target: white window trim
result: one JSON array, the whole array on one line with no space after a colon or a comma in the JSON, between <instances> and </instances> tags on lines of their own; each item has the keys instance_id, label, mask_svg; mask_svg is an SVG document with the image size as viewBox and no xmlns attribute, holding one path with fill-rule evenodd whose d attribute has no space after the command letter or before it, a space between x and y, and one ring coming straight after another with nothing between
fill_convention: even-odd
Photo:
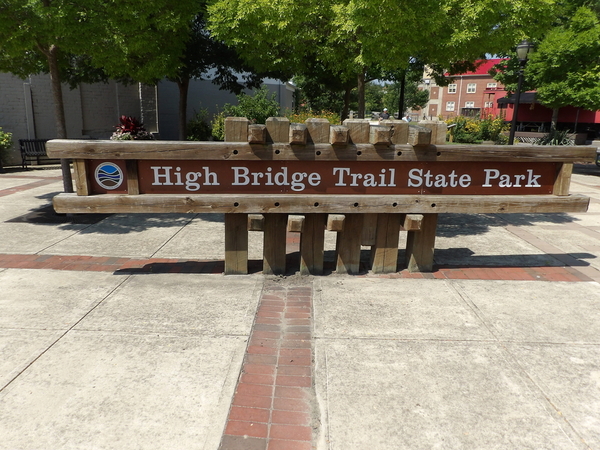
<instances>
[{"instance_id":1,"label":"white window trim","mask_svg":"<svg viewBox=\"0 0 600 450\"><path fill-rule=\"evenodd\" d=\"M453 101L450 101L446 102L446 111L450 112L451 111L455 111L455 102Z\"/></svg>"},{"instance_id":2,"label":"white window trim","mask_svg":"<svg viewBox=\"0 0 600 450\"><path fill-rule=\"evenodd\" d=\"M475 108L475 102L473 101L466 101L465 104L465 108Z\"/></svg>"},{"instance_id":3,"label":"white window trim","mask_svg":"<svg viewBox=\"0 0 600 450\"><path fill-rule=\"evenodd\" d=\"M476 93L476 83L469 83L468 85L467 83L467 88L466 93Z\"/></svg>"},{"instance_id":4,"label":"white window trim","mask_svg":"<svg viewBox=\"0 0 600 450\"><path fill-rule=\"evenodd\" d=\"M448 84L448 91L447 89L448 94L456 94L457 90L457 84L452 83L454 84Z\"/></svg>"}]
</instances>

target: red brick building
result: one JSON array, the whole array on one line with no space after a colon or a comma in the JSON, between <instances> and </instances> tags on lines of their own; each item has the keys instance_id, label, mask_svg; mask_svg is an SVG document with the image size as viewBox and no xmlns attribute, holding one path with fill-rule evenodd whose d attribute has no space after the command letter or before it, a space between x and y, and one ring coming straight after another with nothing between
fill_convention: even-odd
<instances>
[{"instance_id":1,"label":"red brick building","mask_svg":"<svg viewBox=\"0 0 600 450\"><path fill-rule=\"evenodd\" d=\"M430 90L430 100L427 106L423 109L423 113L427 118L440 117L445 120L459 115L479 117L491 114L497 115L499 111L497 100L505 96L506 92L503 86L491 77L488 72L501 59L491 59L479 62L475 71L453 76L451 84L445 87L436 85L435 79L426 74L422 88Z\"/></svg>"},{"instance_id":2,"label":"red brick building","mask_svg":"<svg viewBox=\"0 0 600 450\"><path fill-rule=\"evenodd\" d=\"M452 76L452 83L445 87L436 85L435 79L425 72L421 88L429 90L430 96L429 102L424 109L418 112L413 112L413 116L417 116L428 119L437 118L444 120L460 115L474 117L501 116L508 122L512 122L514 107L514 94L508 95L503 85L492 78L488 71L502 60L499 59L480 60L475 71ZM536 102L535 92L521 93L517 130L531 132L548 132L550 128L552 110ZM580 133L587 133L589 139L596 139L600 134L600 111L590 111L568 106L560 108L558 118L558 128Z\"/></svg>"}]
</instances>

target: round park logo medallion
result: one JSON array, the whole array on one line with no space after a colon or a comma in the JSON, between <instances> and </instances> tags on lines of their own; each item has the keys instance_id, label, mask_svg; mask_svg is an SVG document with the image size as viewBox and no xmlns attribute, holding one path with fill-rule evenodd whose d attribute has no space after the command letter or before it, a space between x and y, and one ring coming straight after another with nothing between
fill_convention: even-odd
<instances>
[{"instance_id":1,"label":"round park logo medallion","mask_svg":"<svg viewBox=\"0 0 600 450\"><path fill-rule=\"evenodd\" d=\"M95 175L95 179L99 186L107 190L113 190L118 188L122 184L123 180L123 175L122 171L115 163L106 162L101 164L96 168Z\"/></svg>"}]
</instances>

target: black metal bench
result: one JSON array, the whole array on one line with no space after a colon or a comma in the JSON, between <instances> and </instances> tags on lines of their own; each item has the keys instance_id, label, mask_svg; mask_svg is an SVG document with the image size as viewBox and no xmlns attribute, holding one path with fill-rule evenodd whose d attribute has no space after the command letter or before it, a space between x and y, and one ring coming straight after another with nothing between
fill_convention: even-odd
<instances>
[{"instance_id":1,"label":"black metal bench","mask_svg":"<svg viewBox=\"0 0 600 450\"><path fill-rule=\"evenodd\" d=\"M46 150L46 143L49 139L20 139L19 142L22 161L22 168L26 169L28 164L34 162L38 165L43 164L58 164L59 160L48 158Z\"/></svg>"}]
</instances>

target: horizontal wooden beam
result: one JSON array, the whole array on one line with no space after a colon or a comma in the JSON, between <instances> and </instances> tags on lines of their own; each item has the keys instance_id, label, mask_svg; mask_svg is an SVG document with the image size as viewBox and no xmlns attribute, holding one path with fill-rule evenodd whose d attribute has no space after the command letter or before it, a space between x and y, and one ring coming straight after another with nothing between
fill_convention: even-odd
<instances>
[{"instance_id":1,"label":"horizontal wooden beam","mask_svg":"<svg viewBox=\"0 0 600 450\"><path fill-rule=\"evenodd\" d=\"M595 162L597 148L589 146L512 146L480 145L400 145L346 144L336 141L336 145L328 144L320 144L292 145L288 143L272 143L258 144L245 142L179 141L114 141L92 140L50 140L46 145L48 156L54 158L78 159L167 160L262 160L345 161L500 161L517 162L521 161L558 162Z\"/></svg>"},{"instance_id":2,"label":"horizontal wooden beam","mask_svg":"<svg viewBox=\"0 0 600 450\"><path fill-rule=\"evenodd\" d=\"M209 194L199 195L172 194L112 195L79 196L75 194L58 194L53 201L57 213L279 213L292 214L325 213L341 214L356 213L405 213L420 214L443 213L536 213L559 212L586 212L590 201L588 197L577 194L565 196L543 195L516 196L493 195L487 196L425 195L302 195L298 194L280 195L247 195L231 194L213 195Z\"/></svg>"}]
</instances>

